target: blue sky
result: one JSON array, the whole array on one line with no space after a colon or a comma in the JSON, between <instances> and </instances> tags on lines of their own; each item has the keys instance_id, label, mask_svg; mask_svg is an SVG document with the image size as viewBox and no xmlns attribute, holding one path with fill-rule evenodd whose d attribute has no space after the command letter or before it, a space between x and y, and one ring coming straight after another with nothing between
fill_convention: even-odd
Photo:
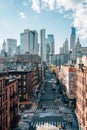
<instances>
[{"instance_id":1,"label":"blue sky","mask_svg":"<svg viewBox=\"0 0 87 130\"><path fill-rule=\"evenodd\" d=\"M24 30L25 29L29 28L31 30L37 30L39 34L41 28L42 29L45 28L46 30L46 35L49 34L54 34L55 40L55 52L58 53L59 51L60 46L63 44L67 36L69 42L70 40L71 25L75 26L77 29L77 36L81 37L80 38L81 43L83 46L87 46L87 0L0 0L0 45L1 45L4 39L11 38L15 38L18 40L18 44L20 44L20 32L21 34ZM84 17L84 21L83 19Z\"/></svg>"}]
</instances>

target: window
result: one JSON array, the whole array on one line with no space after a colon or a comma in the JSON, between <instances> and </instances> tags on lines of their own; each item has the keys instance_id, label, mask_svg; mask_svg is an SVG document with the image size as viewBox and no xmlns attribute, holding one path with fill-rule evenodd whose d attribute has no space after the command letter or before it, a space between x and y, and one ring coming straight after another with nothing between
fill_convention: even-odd
<instances>
[{"instance_id":1,"label":"window","mask_svg":"<svg viewBox=\"0 0 87 130\"><path fill-rule=\"evenodd\" d=\"M23 92L21 91L20 89L19 93Z\"/></svg>"},{"instance_id":2,"label":"window","mask_svg":"<svg viewBox=\"0 0 87 130\"><path fill-rule=\"evenodd\" d=\"M23 98L26 99L26 95L23 95Z\"/></svg>"},{"instance_id":3,"label":"window","mask_svg":"<svg viewBox=\"0 0 87 130\"><path fill-rule=\"evenodd\" d=\"M18 78L21 79L21 75L18 75Z\"/></svg>"},{"instance_id":4,"label":"window","mask_svg":"<svg viewBox=\"0 0 87 130\"><path fill-rule=\"evenodd\" d=\"M26 75L24 75L23 78L26 79Z\"/></svg>"},{"instance_id":5,"label":"window","mask_svg":"<svg viewBox=\"0 0 87 130\"><path fill-rule=\"evenodd\" d=\"M26 92L26 88L23 88L23 92Z\"/></svg>"},{"instance_id":6,"label":"window","mask_svg":"<svg viewBox=\"0 0 87 130\"><path fill-rule=\"evenodd\" d=\"M24 84L25 87L26 83L25 80L23 84Z\"/></svg>"},{"instance_id":7,"label":"window","mask_svg":"<svg viewBox=\"0 0 87 130\"><path fill-rule=\"evenodd\" d=\"M86 107L87 105L87 98L86 100Z\"/></svg>"},{"instance_id":8,"label":"window","mask_svg":"<svg viewBox=\"0 0 87 130\"><path fill-rule=\"evenodd\" d=\"M74 78L74 74L72 74L71 73L70 78Z\"/></svg>"},{"instance_id":9,"label":"window","mask_svg":"<svg viewBox=\"0 0 87 130\"><path fill-rule=\"evenodd\" d=\"M20 80L18 85L21 86L21 82Z\"/></svg>"},{"instance_id":10,"label":"window","mask_svg":"<svg viewBox=\"0 0 87 130\"><path fill-rule=\"evenodd\" d=\"M2 90L2 81L0 81L0 93Z\"/></svg>"}]
</instances>

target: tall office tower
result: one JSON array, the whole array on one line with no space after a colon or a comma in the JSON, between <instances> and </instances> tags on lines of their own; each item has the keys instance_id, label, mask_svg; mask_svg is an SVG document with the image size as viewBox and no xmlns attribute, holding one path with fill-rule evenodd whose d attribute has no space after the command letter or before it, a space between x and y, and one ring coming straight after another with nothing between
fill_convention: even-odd
<instances>
[{"instance_id":1,"label":"tall office tower","mask_svg":"<svg viewBox=\"0 0 87 130\"><path fill-rule=\"evenodd\" d=\"M45 29L41 29L40 32L40 39L41 49L40 50L42 62L46 62L46 40L45 36L46 34L46 30Z\"/></svg>"},{"instance_id":2,"label":"tall office tower","mask_svg":"<svg viewBox=\"0 0 87 130\"><path fill-rule=\"evenodd\" d=\"M29 39L30 41L29 36L29 29L25 29L24 32L24 50L25 52L29 52L30 47L29 46Z\"/></svg>"},{"instance_id":3,"label":"tall office tower","mask_svg":"<svg viewBox=\"0 0 87 130\"><path fill-rule=\"evenodd\" d=\"M20 46L21 52L22 54L28 52L29 52L29 29L25 29L23 34L22 32L20 35Z\"/></svg>"},{"instance_id":4,"label":"tall office tower","mask_svg":"<svg viewBox=\"0 0 87 130\"><path fill-rule=\"evenodd\" d=\"M49 65L49 58L50 50L50 46L48 42L48 39L46 39L46 61Z\"/></svg>"},{"instance_id":5,"label":"tall office tower","mask_svg":"<svg viewBox=\"0 0 87 130\"><path fill-rule=\"evenodd\" d=\"M49 57L50 59L49 58L50 63L54 64L55 51L55 44L54 35L52 34L48 34L48 42L50 46L50 53Z\"/></svg>"},{"instance_id":6,"label":"tall office tower","mask_svg":"<svg viewBox=\"0 0 87 130\"><path fill-rule=\"evenodd\" d=\"M52 34L48 34L48 42L50 45L50 53L53 54L55 53L55 44L54 35Z\"/></svg>"},{"instance_id":7,"label":"tall office tower","mask_svg":"<svg viewBox=\"0 0 87 130\"><path fill-rule=\"evenodd\" d=\"M23 54L24 54L25 50L25 46L24 37L24 33L21 33L20 36L20 53Z\"/></svg>"},{"instance_id":8,"label":"tall office tower","mask_svg":"<svg viewBox=\"0 0 87 130\"><path fill-rule=\"evenodd\" d=\"M65 43L63 45L63 52L64 54L68 54L69 52L69 46L67 38L66 37Z\"/></svg>"},{"instance_id":9,"label":"tall office tower","mask_svg":"<svg viewBox=\"0 0 87 130\"><path fill-rule=\"evenodd\" d=\"M74 27L72 27L71 30L70 43L70 50L73 50L74 47L76 42L76 28Z\"/></svg>"},{"instance_id":10,"label":"tall office tower","mask_svg":"<svg viewBox=\"0 0 87 130\"><path fill-rule=\"evenodd\" d=\"M13 56L16 52L17 46L17 40L15 39L8 38L7 41L7 51L9 56Z\"/></svg>"},{"instance_id":11,"label":"tall office tower","mask_svg":"<svg viewBox=\"0 0 87 130\"><path fill-rule=\"evenodd\" d=\"M37 31L33 30L25 29L23 34L22 32L20 35L20 49L22 54L27 53L25 52L29 52L31 54L38 54L38 35Z\"/></svg>"},{"instance_id":12,"label":"tall office tower","mask_svg":"<svg viewBox=\"0 0 87 130\"><path fill-rule=\"evenodd\" d=\"M29 33L29 36L30 42L29 46L30 50L29 48L30 52L29 50L30 54L38 54L38 50L39 52L38 47L38 35L37 31L33 30L32 29Z\"/></svg>"}]
</instances>

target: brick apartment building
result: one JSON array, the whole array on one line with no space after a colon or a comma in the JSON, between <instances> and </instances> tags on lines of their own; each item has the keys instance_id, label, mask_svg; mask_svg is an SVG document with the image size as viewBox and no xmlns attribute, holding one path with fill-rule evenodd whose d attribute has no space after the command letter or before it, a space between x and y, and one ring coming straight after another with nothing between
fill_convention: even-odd
<instances>
[{"instance_id":1,"label":"brick apartment building","mask_svg":"<svg viewBox=\"0 0 87 130\"><path fill-rule=\"evenodd\" d=\"M42 73L40 72L42 72L39 66L37 65L31 65L33 66L29 69L23 70L12 70L12 71L10 70L8 71L8 75L13 77L17 77L18 79L18 88L19 102L20 106L22 103L22 105L27 104L29 104L29 101L31 103L32 100L30 100L31 98L31 97L33 90L34 90L39 87L39 85L42 79L41 78Z\"/></svg>"},{"instance_id":2,"label":"brick apartment building","mask_svg":"<svg viewBox=\"0 0 87 130\"><path fill-rule=\"evenodd\" d=\"M29 95L33 88L36 82L35 79L35 75L34 71L30 70L32 71L10 71L8 72L9 76L13 76L18 78L18 88L19 102L25 102L29 101Z\"/></svg>"},{"instance_id":3,"label":"brick apartment building","mask_svg":"<svg viewBox=\"0 0 87 130\"><path fill-rule=\"evenodd\" d=\"M76 98L76 81L75 83L76 79L76 68L73 66L67 65L63 65L60 70L59 73L59 78L61 81L63 86L65 87L66 93L69 99L73 99Z\"/></svg>"},{"instance_id":4,"label":"brick apartment building","mask_svg":"<svg viewBox=\"0 0 87 130\"><path fill-rule=\"evenodd\" d=\"M76 73L76 113L78 121L79 127L80 130L87 130L87 68L83 67L83 65L81 66L80 64L80 67Z\"/></svg>"},{"instance_id":5,"label":"brick apartment building","mask_svg":"<svg viewBox=\"0 0 87 130\"><path fill-rule=\"evenodd\" d=\"M18 80L14 79L5 79L6 75L5 73L0 73L0 130L7 130L11 127L15 128L13 127L16 126L17 120L16 121L18 114L18 90L17 92L18 88Z\"/></svg>"}]
</instances>

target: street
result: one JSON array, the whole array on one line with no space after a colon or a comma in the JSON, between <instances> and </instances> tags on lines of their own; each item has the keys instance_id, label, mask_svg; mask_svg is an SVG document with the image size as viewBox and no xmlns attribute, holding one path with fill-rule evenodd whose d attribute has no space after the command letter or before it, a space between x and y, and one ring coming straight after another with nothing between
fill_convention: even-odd
<instances>
[{"instance_id":1,"label":"street","mask_svg":"<svg viewBox=\"0 0 87 130\"><path fill-rule=\"evenodd\" d=\"M63 99L63 92L61 95L60 91L61 89L60 84L57 84L56 81L56 77L47 70L46 75L45 74L46 78L44 82L44 86L41 88L38 98L39 98L38 100L36 109L32 112L29 112L28 110L28 115L27 120L29 117L29 113L33 113L32 119L30 123L29 122L30 127L29 130L34 130L36 129L36 125L44 125L46 123L53 125L57 127L61 126L60 130L78 130L77 120L76 119L75 115L72 111L67 104L64 103L62 99ZM23 118L22 122L24 120Z\"/></svg>"}]
</instances>

